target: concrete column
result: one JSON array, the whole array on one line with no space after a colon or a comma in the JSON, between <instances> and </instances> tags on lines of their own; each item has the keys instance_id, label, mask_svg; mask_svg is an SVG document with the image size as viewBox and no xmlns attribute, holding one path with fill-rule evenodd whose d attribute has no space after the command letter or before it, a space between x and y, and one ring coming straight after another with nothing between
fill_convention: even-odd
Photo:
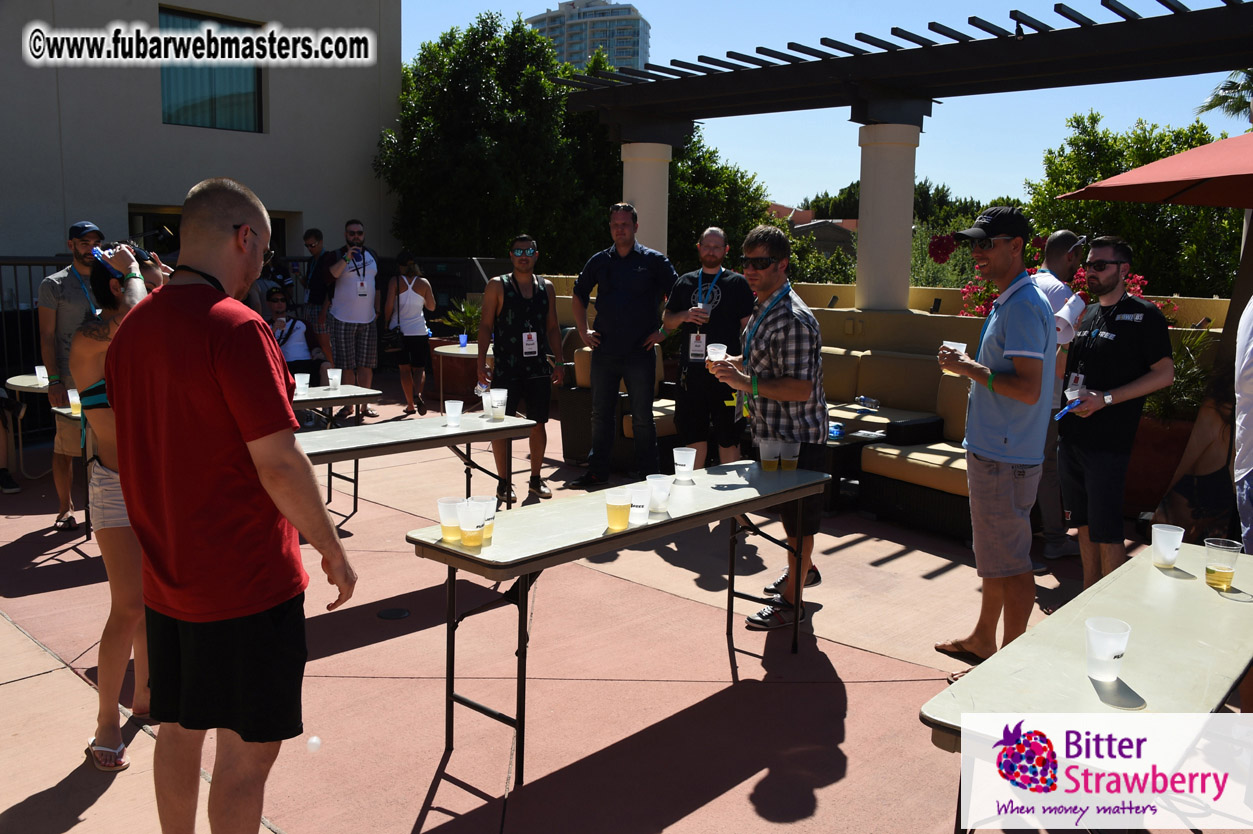
<instances>
[{"instance_id":1,"label":"concrete column","mask_svg":"<svg viewBox=\"0 0 1253 834\"><path fill-rule=\"evenodd\" d=\"M860 205L858 221L856 294L858 307L862 309L903 310L908 308L916 148L919 143L920 127L900 124L875 124L861 127L858 134L861 151Z\"/></svg>"},{"instance_id":2,"label":"concrete column","mask_svg":"<svg viewBox=\"0 0 1253 834\"><path fill-rule=\"evenodd\" d=\"M663 253L667 252L668 222L669 164L672 154L672 146L660 143L634 142L621 145L621 156L623 163L623 200L636 206L639 217L637 240L643 245Z\"/></svg>"}]
</instances>

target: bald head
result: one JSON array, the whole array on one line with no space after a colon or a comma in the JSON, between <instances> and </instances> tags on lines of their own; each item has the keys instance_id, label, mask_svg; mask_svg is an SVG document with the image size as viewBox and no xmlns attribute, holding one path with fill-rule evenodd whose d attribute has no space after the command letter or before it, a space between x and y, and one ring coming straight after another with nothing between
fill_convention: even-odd
<instances>
[{"instance_id":1,"label":"bald head","mask_svg":"<svg viewBox=\"0 0 1253 834\"><path fill-rule=\"evenodd\" d=\"M212 178L200 182L189 191L184 201L181 221L180 234L185 246L189 243L194 246L220 242L233 236L238 225L247 224L257 228L268 228L267 212L258 197L246 186L230 178Z\"/></svg>"},{"instance_id":2,"label":"bald head","mask_svg":"<svg viewBox=\"0 0 1253 834\"><path fill-rule=\"evenodd\" d=\"M1086 239L1069 230L1063 229L1052 232L1045 245L1043 255L1044 264L1055 277L1066 283L1070 283L1076 273L1082 257L1082 244Z\"/></svg>"}]
</instances>

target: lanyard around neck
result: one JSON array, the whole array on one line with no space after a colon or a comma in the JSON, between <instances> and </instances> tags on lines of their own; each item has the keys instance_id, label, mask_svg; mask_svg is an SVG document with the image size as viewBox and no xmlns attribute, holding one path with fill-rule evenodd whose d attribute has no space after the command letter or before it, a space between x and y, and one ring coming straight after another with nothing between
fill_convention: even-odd
<instances>
[{"instance_id":1,"label":"lanyard around neck","mask_svg":"<svg viewBox=\"0 0 1253 834\"><path fill-rule=\"evenodd\" d=\"M69 266L78 281L88 303L88 307L96 314L99 314L93 299L84 280L73 263Z\"/></svg>"},{"instance_id":2,"label":"lanyard around neck","mask_svg":"<svg viewBox=\"0 0 1253 834\"><path fill-rule=\"evenodd\" d=\"M698 303L703 304L707 303L712 296L713 289L724 270L720 267L718 272L713 278L707 292L702 292L704 271L702 268L698 273L698 284L696 292L696 299Z\"/></svg>"},{"instance_id":3,"label":"lanyard around neck","mask_svg":"<svg viewBox=\"0 0 1253 834\"><path fill-rule=\"evenodd\" d=\"M761 324L775 305L783 298L790 294L790 282L785 282L783 286L773 299L762 311L755 319L752 325L746 332L743 345L743 354L745 363L747 363L750 352L750 347L752 339Z\"/></svg>"},{"instance_id":4,"label":"lanyard around neck","mask_svg":"<svg viewBox=\"0 0 1253 834\"><path fill-rule=\"evenodd\" d=\"M207 273L188 266L179 265L174 268L173 272L181 271L185 271L199 276L220 292L225 293L224 287L217 278Z\"/></svg>"}]
</instances>

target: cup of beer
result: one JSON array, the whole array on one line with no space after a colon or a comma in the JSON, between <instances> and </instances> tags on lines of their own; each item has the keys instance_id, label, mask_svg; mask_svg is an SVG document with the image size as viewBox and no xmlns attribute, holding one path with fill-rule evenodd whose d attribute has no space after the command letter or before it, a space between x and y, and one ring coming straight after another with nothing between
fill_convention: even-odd
<instances>
[{"instance_id":1,"label":"cup of beer","mask_svg":"<svg viewBox=\"0 0 1253 834\"><path fill-rule=\"evenodd\" d=\"M786 442L781 444L781 448L780 453L782 470L796 470L798 465L798 461L801 444L797 443Z\"/></svg>"},{"instance_id":2,"label":"cup of beer","mask_svg":"<svg viewBox=\"0 0 1253 834\"><path fill-rule=\"evenodd\" d=\"M608 525L609 529L615 531L627 529L631 510L631 499L626 489L612 489L605 492Z\"/></svg>"},{"instance_id":3,"label":"cup of beer","mask_svg":"<svg viewBox=\"0 0 1253 834\"><path fill-rule=\"evenodd\" d=\"M438 499L439 516L441 525L441 539L446 542L457 542L461 540L461 531L459 519L457 513L457 507L464 499L457 497L446 497Z\"/></svg>"},{"instance_id":4,"label":"cup of beer","mask_svg":"<svg viewBox=\"0 0 1253 834\"><path fill-rule=\"evenodd\" d=\"M783 442L778 440L770 440L764 439L758 442L759 447L761 468L765 471L776 471L778 468L779 458L782 452Z\"/></svg>"},{"instance_id":5,"label":"cup of beer","mask_svg":"<svg viewBox=\"0 0 1253 834\"><path fill-rule=\"evenodd\" d=\"M493 538L494 530L494 517L497 507L497 500L495 496L471 496L470 501L481 504L484 510L484 519L483 538L484 542L489 542Z\"/></svg>"},{"instance_id":6,"label":"cup of beer","mask_svg":"<svg viewBox=\"0 0 1253 834\"><path fill-rule=\"evenodd\" d=\"M1237 541L1219 538L1208 538L1203 541L1206 549L1206 561L1205 576L1207 585L1221 592L1229 591L1232 584L1237 557L1242 551L1242 544Z\"/></svg>"},{"instance_id":7,"label":"cup of beer","mask_svg":"<svg viewBox=\"0 0 1253 834\"><path fill-rule=\"evenodd\" d=\"M967 345L968 344L954 341L942 341L942 347L946 347L951 349L960 353L966 353ZM954 372L943 368L943 373L954 376L959 376Z\"/></svg>"},{"instance_id":8,"label":"cup of beer","mask_svg":"<svg viewBox=\"0 0 1253 834\"><path fill-rule=\"evenodd\" d=\"M466 547L481 547L484 541L485 515L483 504L469 500L460 502L457 506L457 515L461 533L461 544Z\"/></svg>"},{"instance_id":9,"label":"cup of beer","mask_svg":"<svg viewBox=\"0 0 1253 834\"><path fill-rule=\"evenodd\" d=\"M72 416L77 417L81 416L81 402L79 392L75 389L67 389L67 395Z\"/></svg>"}]
</instances>

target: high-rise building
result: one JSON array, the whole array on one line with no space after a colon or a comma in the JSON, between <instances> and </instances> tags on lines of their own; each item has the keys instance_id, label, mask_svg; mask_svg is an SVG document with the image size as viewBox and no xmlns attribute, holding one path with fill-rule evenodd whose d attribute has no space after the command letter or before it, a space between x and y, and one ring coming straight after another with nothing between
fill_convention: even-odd
<instances>
[{"instance_id":1,"label":"high-rise building","mask_svg":"<svg viewBox=\"0 0 1253 834\"><path fill-rule=\"evenodd\" d=\"M602 0L569 0L559 4L557 9L527 18L526 23L553 41L558 61L568 62L578 69L584 69L588 60L598 47L604 50L613 66L642 69L649 58L649 24L633 5Z\"/></svg>"}]
</instances>

